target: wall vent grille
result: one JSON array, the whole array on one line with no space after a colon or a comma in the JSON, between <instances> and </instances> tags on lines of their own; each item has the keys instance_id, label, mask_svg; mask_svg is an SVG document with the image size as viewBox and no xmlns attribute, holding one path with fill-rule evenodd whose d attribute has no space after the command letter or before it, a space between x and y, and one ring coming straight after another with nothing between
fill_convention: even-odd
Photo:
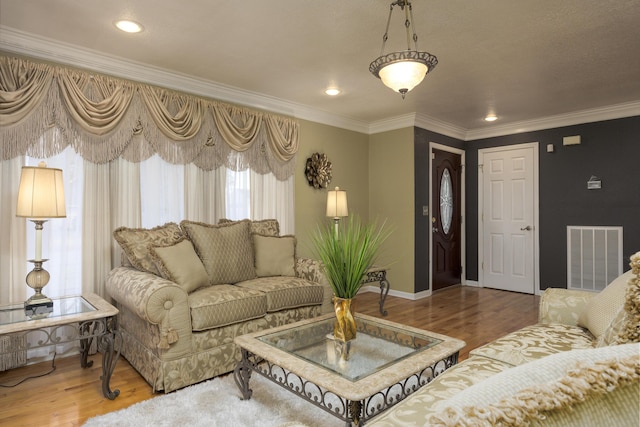
<instances>
[{"instance_id":1,"label":"wall vent grille","mask_svg":"<svg viewBox=\"0 0 640 427\"><path fill-rule=\"evenodd\" d=\"M623 273L623 227L567 226L567 288L572 289L584 290L598 292L604 289L609 283Z\"/></svg>"}]
</instances>

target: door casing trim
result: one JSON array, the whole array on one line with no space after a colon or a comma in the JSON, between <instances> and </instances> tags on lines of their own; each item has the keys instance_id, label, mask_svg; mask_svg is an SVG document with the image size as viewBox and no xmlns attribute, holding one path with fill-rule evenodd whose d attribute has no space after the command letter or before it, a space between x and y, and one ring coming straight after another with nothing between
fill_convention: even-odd
<instances>
[{"instance_id":1,"label":"door casing trim","mask_svg":"<svg viewBox=\"0 0 640 427\"><path fill-rule=\"evenodd\" d=\"M431 179L433 168L433 149L459 154L461 158L461 227L460 231L461 235L461 262L462 266L461 281L462 286L466 285L466 232L465 209L465 155L466 154L464 150L433 142L429 142L429 178L430 182L429 189L429 222L431 225L431 219L434 206L432 206L433 186ZM433 291L433 233L429 231L429 279L428 283L430 295Z\"/></svg>"},{"instance_id":2,"label":"door casing trim","mask_svg":"<svg viewBox=\"0 0 640 427\"><path fill-rule=\"evenodd\" d=\"M534 263L533 267L534 281L534 295L541 295L540 284L539 238L539 142L526 143L504 146L486 148L478 150L478 234L478 287L484 287L483 281L482 264L484 259L483 246L484 231L482 219L484 195L482 173L482 167L484 164L484 154L528 148L533 148L534 152L534 172L533 184L534 200L533 207L534 213L533 247Z\"/></svg>"}]
</instances>

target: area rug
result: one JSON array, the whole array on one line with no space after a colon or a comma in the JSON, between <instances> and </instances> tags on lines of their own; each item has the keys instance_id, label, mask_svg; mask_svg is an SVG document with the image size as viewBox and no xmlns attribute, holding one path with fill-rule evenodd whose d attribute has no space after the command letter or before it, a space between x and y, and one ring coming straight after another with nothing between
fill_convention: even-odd
<instances>
[{"instance_id":1,"label":"area rug","mask_svg":"<svg viewBox=\"0 0 640 427\"><path fill-rule=\"evenodd\" d=\"M240 400L241 394L231 375L220 377L135 404L127 408L89 419L83 426L90 427L190 426L273 427L333 427L344 426L344 422L259 375L253 374L250 383L253 394L251 400Z\"/></svg>"}]
</instances>

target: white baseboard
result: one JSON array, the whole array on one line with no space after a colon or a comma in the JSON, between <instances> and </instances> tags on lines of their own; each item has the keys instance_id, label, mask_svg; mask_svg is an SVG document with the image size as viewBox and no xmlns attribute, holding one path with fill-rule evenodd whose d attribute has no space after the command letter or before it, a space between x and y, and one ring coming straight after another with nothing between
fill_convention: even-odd
<instances>
[{"instance_id":1,"label":"white baseboard","mask_svg":"<svg viewBox=\"0 0 640 427\"><path fill-rule=\"evenodd\" d=\"M402 298L410 300L417 300L425 298L431 296L432 292L429 290L416 293L410 293L399 291L390 288L388 295ZM360 289L360 292L373 292L380 293L380 286L365 286Z\"/></svg>"},{"instance_id":2,"label":"white baseboard","mask_svg":"<svg viewBox=\"0 0 640 427\"><path fill-rule=\"evenodd\" d=\"M478 281L466 280L465 283L466 286L476 287L480 287L480 285Z\"/></svg>"}]
</instances>

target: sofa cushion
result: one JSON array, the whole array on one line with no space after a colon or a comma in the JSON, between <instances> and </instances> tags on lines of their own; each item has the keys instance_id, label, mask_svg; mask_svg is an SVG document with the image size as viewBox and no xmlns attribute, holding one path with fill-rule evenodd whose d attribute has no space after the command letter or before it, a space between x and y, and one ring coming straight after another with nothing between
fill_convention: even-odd
<instances>
[{"instance_id":1,"label":"sofa cushion","mask_svg":"<svg viewBox=\"0 0 640 427\"><path fill-rule=\"evenodd\" d=\"M584 310L580 315L578 319L578 325L587 328L597 338L603 334L618 312L620 308L624 306L625 298L625 292L629 281L633 276L631 270L614 279L614 280L603 290L591 299Z\"/></svg>"},{"instance_id":2,"label":"sofa cushion","mask_svg":"<svg viewBox=\"0 0 640 427\"><path fill-rule=\"evenodd\" d=\"M149 246L150 255L154 262L162 277L172 281L182 287L188 293L208 284L209 280L207 273L201 261L198 257L191 242L188 239L184 238L175 244L170 246Z\"/></svg>"},{"instance_id":3,"label":"sofa cushion","mask_svg":"<svg viewBox=\"0 0 640 427\"><path fill-rule=\"evenodd\" d=\"M262 292L266 295L267 307L267 312L273 312L285 309L311 305L320 305L323 301L323 286L297 277L264 277L237 283L236 286L243 288Z\"/></svg>"},{"instance_id":4,"label":"sofa cushion","mask_svg":"<svg viewBox=\"0 0 640 427\"><path fill-rule=\"evenodd\" d=\"M172 245L183 239L184 235L179 226L175 223L171 222L151 229L120 227L113 232L113 236L122 248L127 257L133 266L140 270L149 272L156 275L161 275L149 253L149 245L166 246Z\"/></svg>"},{"instance_id":5,"label":"sofa cushion","mask_svg":"<svg viewBox=\"0 0 640 427\"><path fill-rule=\"evenodd\" d=\"M549 355L574 349L582 349L594 347L595 339L588 331L576 326L560 324L535 324L523 328L476 349L472 350L469 354L492 358L513 365L520 365Z\"/></svg>"},{"instance_id":6,"label":"sofa cushion","mask_svg":"<svg viewBox=\"0 0 640 427\"><path fill-rule=\"evenodd\" d=\"M295 257L296 243L296 238L293 236L267 236L255 233L252 233L255 253L255 262L256 274L258 277L273 276L295 276L295 267L296 261Z\"/></svg>"},{"instance_id":7,"label":"sofa cushion","mask_svg":"<svg viewBox=\"0 0 640 427\"><path fill-rule=\"evenodd\" d=\"M640 389L640 344L628 344L602 348L564 352L501 372L461 392L447 401L443 409L429 419L430 425L447 426L468 425L489 426L493 425L510 426L527 425L531 422L554 426L583 425L603 426L636 425L640 415L638 396Z\"/></svg>"},{"instance_id":8,"label":"sofa cushion","mask_svg":"<svg viewBox=\"0 0 640 427\"><path fill-rule=\"evenodd\" d=\"M204 266L209 277L210 284L227 284L255 278L253 246L250 234L250 221L246 220L232 223L217 225L212 225L184 220L180 225L193 243L196 251Z\"/></svg>"},{"instance_id":9,"label":"sofa cushion","mask_svg":"<svg viewBox=\"0 0 640 427\"><path fill-rule=\"evenodd\" d=\"M188 303L190 307L193 331L202 331L261 317L266 315L267 299L264 293L254 290L227 284L222 284L205 287L197 290L188 296Z\"/></svg>"},{"instance_id":10,"label":"sofa cushion","mask_svg":"<svg viewBox=\"0 0 640 427\"><path fill-rule=\"evenodd\" d=\"M257 233L262 235L271 236L279 236L280 231L279 228L279 222L275 219L266 219L264 220L255 220L251 221L250 229L251 233ZM219 224L226 224L240 222L224 218L218 221Z\"/></svg>"},{"instance_id":11,"label":"sofa cushion","mask_svg":"<svg viewBox=\"0 0 640 427\"><path fill-rule=\"evenodd\" d=\"M367 425L379 427L413 426L420 427L428 425L428 418L437 412L439 407L443 406L449 399L467 388L512 367L511 365L492 359L481 357L472 357L450 368L400 403L372 420Z\"/></svg>"}]
</instances>

